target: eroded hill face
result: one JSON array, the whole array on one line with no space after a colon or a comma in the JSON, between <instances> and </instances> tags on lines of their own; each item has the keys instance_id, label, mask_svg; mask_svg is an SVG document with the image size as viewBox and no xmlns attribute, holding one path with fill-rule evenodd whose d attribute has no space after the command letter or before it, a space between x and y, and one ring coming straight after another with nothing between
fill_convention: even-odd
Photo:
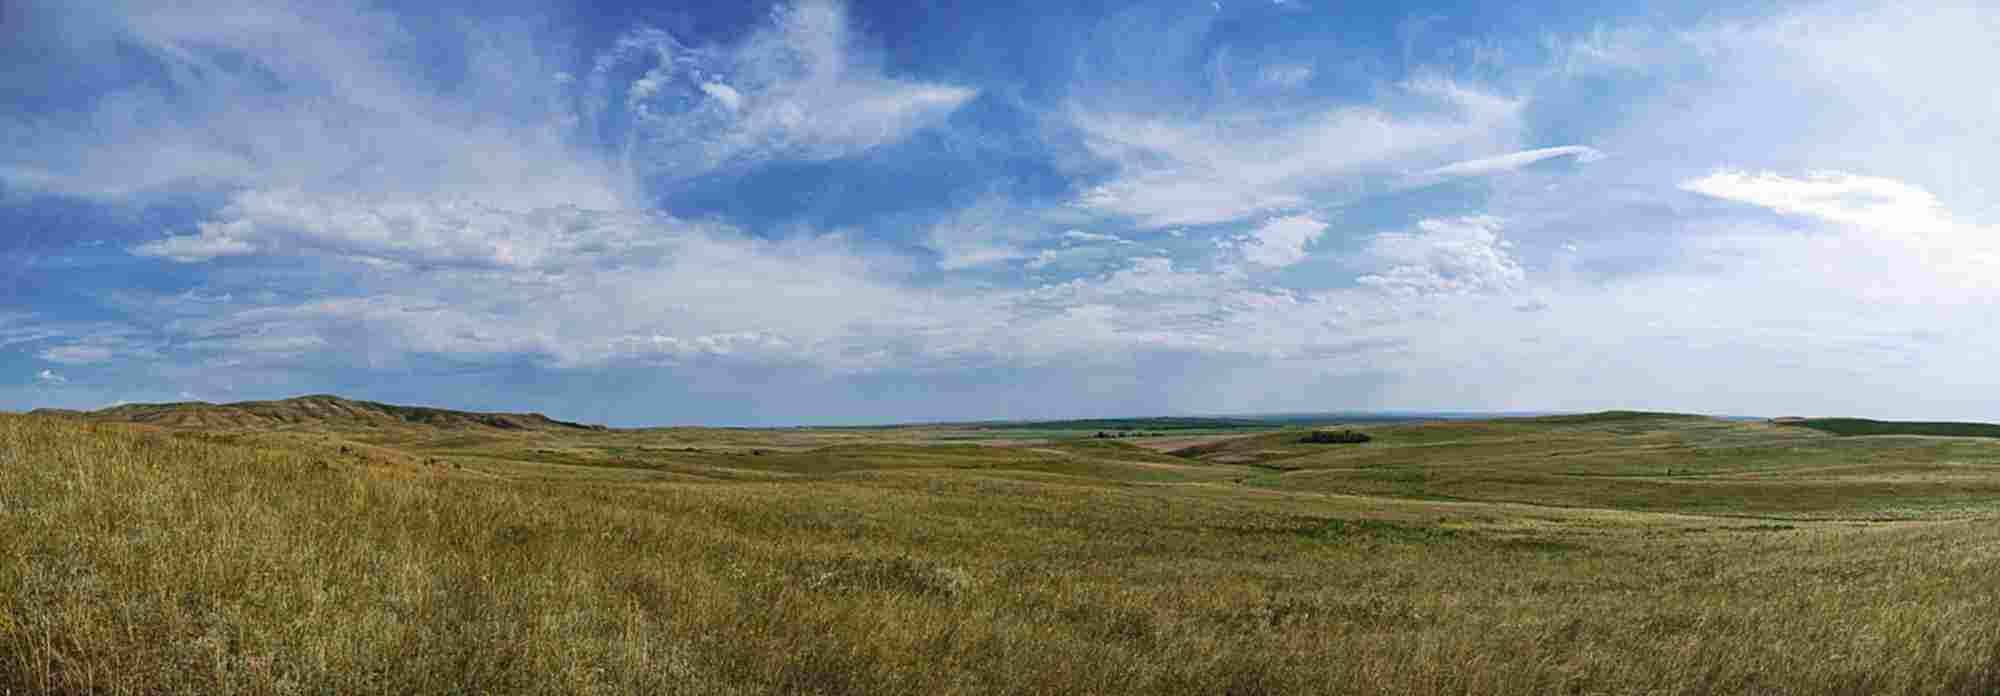
<instances>
[{"instance_id":1,"label":"eroded hill face","mask_svg":"<svg viewBox=\"0 0 2000 696\"><path fill-rule=\"evenodd\" d=\"M404 406L346 399L328 395L313 395L274 401L254 401L220 404L197 402L123 405L92 412L46 410L37 412L103 421L138 423L172 428L214 430L339 429L401 427L416 426L440 429L555 430L600 430L604 428L556 420L537 413L486 413L424 407Z\"/></svg>"}]
</instances>

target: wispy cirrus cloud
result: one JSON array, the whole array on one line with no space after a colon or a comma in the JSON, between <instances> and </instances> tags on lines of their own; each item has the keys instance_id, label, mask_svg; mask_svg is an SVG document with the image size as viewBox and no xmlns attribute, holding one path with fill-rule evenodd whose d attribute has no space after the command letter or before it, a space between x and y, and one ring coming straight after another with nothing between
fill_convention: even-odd
<instances>
[{"instance_id":1,"label":"wispy cirrus cloud","mask_svg":"<svg viewBox=\"0 0 2000 696\"><path fill-rule=\"evenodd\" d=\"M1587 163L1603 159L1604 154L1590 147L1574 145L1527 150L1498 156L1462 161L1429 170L1417 175L1418 180L1437 180L1460 177L1482 176L1512 171L1538 162L1561 157L1571 157L1578 162Z\"/></svg>"},{"instance_id":2,"label":"wispy cirrus cloud","mask_svg":"<svg viewBox=\"0 0 2000 696\"><path fill-rule=\"evenodd\" d=\"M696 45L649 26L629 33L597 61L589 82L599 91L590 118L605 127L612 120L624 120L626 157L646 175L679 179L747 159L791 158L821 161L847 156L902 139L915 130L938 123L979 93L976 89L956 85L900 79L884 74L863 38L853 34L845 5L827 0L804 0L774 8L766 25L739 42L727 45ZM622 109L613 113L606 108L619 76L642 68L644 73L623 90Z\"/></svg>"},{"instance_id":3,"label":"wispy cirrus cloud","mask_svg":"<svg viewBox=\"0 0 2000 696\"><path fill-rule=\"evenodd\" d=\"M1083 192L1076 205L1104 214L1128 217L1144 228L1227 223L1269 213L1304 210L1329 194L1336 200L1382 184L1371 183L1413 163L1478 148L1510 145L1516 137L1521 101L1439 77L1406 81L1394 88L1408 108L1392 109L1372 105L1302 104L1284 108L1226 110L1193 118L1125 113L1113 108L1074 106L1069 121L1082 134L1091 153L1113 164L1115 175Z\"/></svg>"}]
</instances>

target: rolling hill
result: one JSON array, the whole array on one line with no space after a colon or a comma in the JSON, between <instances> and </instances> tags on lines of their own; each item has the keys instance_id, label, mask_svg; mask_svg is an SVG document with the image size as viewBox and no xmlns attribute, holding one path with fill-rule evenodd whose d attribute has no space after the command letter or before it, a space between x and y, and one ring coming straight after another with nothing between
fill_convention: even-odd
<instances>
[{"instance_id":1,"label":"rolling hill","mask_svg":"<svg viewBox=\"0 0 2000 696\"><path fill-rule=\"evenodd\" d=\"M1806 419L1783 419L1776 422L1782 425L1814 429L1843 436L1892 435L1915 435L1934 436L2000 438L2000 425L1984 423L1956 422L1885 421L1855 418L1810 418Z\"/></svg>"},{"instance_id":2,"label":"rolling hill","mask_svg":"<svg viewBox=\"0 0 2000 696\"><path fill-rule=\"evenodd\" d=\"M355 429L416 426L448 430L460 429L525 431L600 430L604 427L554 420L538 413L492 413L397 405L348 399L330 395L311 395L273 401L251 401L221 404L194 402L122 405L89 412L48 409L36 410L32 414L75 417L95 421L135 423L182 429L223 430Z\"/></svg>"}]
</instances>

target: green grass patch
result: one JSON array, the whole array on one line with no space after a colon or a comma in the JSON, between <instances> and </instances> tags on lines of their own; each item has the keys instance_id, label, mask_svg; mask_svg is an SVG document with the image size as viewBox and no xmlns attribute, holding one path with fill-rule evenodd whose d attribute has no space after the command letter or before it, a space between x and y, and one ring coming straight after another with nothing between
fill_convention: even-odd
<instances>
[{"instance_id":1,"label":"green grass patch","mask_svg":"<svg viewBox=\"0 0 2000 696\"><path fill-rule=\"evenodd\" d=\"M1961 437L2000 438L2000 425L1983 423L1961 422L1921 422L1883 421L1854 418L1816 418L1791 421L1780 421L1782 424L1822 431L1844 436L1899 435L1915 435Z\"/></svg>"}]
</instances>

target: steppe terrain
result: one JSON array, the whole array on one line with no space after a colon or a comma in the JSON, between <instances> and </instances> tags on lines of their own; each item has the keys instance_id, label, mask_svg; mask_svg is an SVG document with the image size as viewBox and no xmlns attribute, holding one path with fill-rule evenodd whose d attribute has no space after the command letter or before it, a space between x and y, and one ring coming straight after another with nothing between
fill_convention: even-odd
<instances>
[{"instance_id":1,"label":"steppe terrain","mask_svg":"<svg viewBox=\"0 0 2000 696\"><path fill-rule=\"evenodd\" d=\"M1956 424L1900 428L1849 420L1776 423L1637 412L1446 422L1345 424L1372 437L1362 444L1304 444L1305 426L1204 419L800 429L607 429L524 414L478 414L315 397L251 404L130 406L92 413L0 414L0 693L1373 694L1984 694L2000 692L2000 445Z\"/></svg>"}]
</instances>

